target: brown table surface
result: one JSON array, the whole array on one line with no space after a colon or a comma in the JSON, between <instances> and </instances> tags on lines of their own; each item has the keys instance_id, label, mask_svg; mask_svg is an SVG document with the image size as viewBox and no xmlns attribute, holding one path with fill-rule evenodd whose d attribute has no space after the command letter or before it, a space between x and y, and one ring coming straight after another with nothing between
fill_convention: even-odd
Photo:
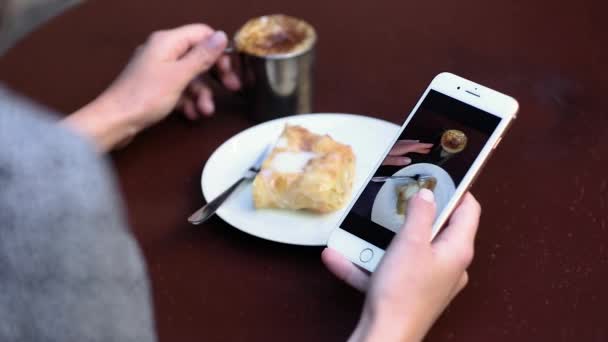
<instances>
[{"instance_id":1,"label":"brown table surface","mask_svg":"<svg viewBox=\"0 0 608 342\"><path fill-rule=\"evenodd\" d=\"M473 189L484 208L474 264L470 268L471 282L431 331L428 341L608 341L605 310L608 306L608 186L606 144L608 133L607 95L608 27L606 3L602 0L560 1L551 0L373 1L333 0L329 1L229 0L213 1L97 0L71 11L28 37L0 61L1 78L20 92L63 112L71 112L93 98L115 77L134 49L151 31L201 20L231 33L249 17L280 11L305 18L317 27L320 37L318 53L316 111L361 113L401 123L433 75L448 70L518 98L521 108L517 122ZM141 135L131 146L113 156L128 208L131 223L145 253L153 286L157 328L161 341L248 341L344 341L356 324L363 296L341 284L324 269L319 257L321 249L282 245L246 235L217 218L195 230L184 219L203 203L199 182L203 163L224 140L252 125L242 105L223 95L217 117L192 125L176 115Z\"/></svg>"}]
</instances>

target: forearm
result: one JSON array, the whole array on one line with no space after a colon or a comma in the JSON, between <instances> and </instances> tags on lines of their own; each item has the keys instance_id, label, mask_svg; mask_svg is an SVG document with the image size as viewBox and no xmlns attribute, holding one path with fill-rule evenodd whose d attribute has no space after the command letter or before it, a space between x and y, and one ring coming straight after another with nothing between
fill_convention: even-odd
<instances>
[{"instance_id":1,"label":"forearm","mask_svg":"<svg viewBox=\"0 0 608 342\"><path fill-rule=\"evenodd\" d=\"M63 123L70 128L91 141L96 145L99 151L104 152L109 151L123 143L132 139L138 132L136 125L130 122L131 115L124 113L124 106L120 106L109 98L103 95L64 119Z\"/></svg>"}]
</instances>

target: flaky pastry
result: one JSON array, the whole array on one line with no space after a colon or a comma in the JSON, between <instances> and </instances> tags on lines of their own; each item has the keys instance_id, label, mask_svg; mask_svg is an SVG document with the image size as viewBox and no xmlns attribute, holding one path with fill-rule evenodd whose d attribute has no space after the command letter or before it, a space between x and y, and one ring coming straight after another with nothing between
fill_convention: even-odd
<instances>
[{"instance_id":1,"label":"flaky pastry","mask_svg":"<svg viewBox=\"0 0 608 342\"><path fill-rule=\"evenodd\" d=\"M275 208L299 210L304 209L320 213L325 213L337 210L346 205L350 197L355 173L355 156L350 146L339 143L334 140L328 135L317 135L300 126L291 126L287 125L273 150L263 164L260 172L256 177L253 183L253 194L254 204L257 209L264 208Z\"/></svg>"},{"instance_id":2,"label":"flaky pastry","mask_svg":"<svg viewBox=\"0 0 608 342\"><path fill-rule=\"evenodd\" d=\"M421 178L416 181L410 182L404 185L397 186L396 190L397 192L397 213L400 215L405 215L410 201L412 197L422 189L428 189L434 191L437 184L437 179L433 177L424 177L426 178Z\"/></svg>"}]
</instances>

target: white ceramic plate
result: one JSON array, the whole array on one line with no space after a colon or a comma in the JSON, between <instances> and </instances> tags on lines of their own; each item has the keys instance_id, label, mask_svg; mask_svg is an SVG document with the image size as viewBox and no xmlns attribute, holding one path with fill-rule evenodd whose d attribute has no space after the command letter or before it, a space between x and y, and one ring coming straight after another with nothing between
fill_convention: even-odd
<instances>
[{"instance_id":1,"label":"white ceramic plate","mask_svg":"<svg viewBox=\"0 0 608 342\"><path fill-rule=\"evenodd\" d=\"M399 130L399 126L379 119L349 114L308 114L288 117L266 122L250 128L236 135L219 147L208 160L203 170L201 182L203 194L207 201L216 197L243 175L245 171L252 165L268 144L272 144L278 138L286 124L300 125L315 133L331 135L335 140L351 146L357 158L355 179L353 193L357 193L364 181ZM220 208L217 214L228 223L245 232L258 237L278 242L299 245L325 245L331 232L337 225L339 220L344 213L344 209L330 214L322 215L296 211L267 209L256 211L253 205L251 185L247 184L230 197Z\"/></svg>"},{"instance_id":2,"label":"white ceramic plate","mask_svg":"<svg viewBox=\"0 0 608 342\"><path fill-rule=\"evenodd\" d=\"M372 209L372 221L395 232L399 230L403 224L405 216L397 214L396 210L397 196L396 187L407 182L402 180L389 180L382 186L375 199ZM437 206L437 216L447 204L455 191L455 185L453 180L449 174L443 169L437 165L426 163L418 163L406 167L393 174L396 176L413 176L417 174L434 176L437 180L437 184L434 193Z\"/></svg>"}]
</instances>

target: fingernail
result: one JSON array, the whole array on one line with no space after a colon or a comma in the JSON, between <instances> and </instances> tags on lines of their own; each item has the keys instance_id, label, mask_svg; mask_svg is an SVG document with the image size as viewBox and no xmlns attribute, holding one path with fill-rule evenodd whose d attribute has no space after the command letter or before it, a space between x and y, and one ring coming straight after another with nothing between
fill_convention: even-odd
<instances>
[{"instance_id":1,"label":"fingernail","mask_svg":"<svg viewBox=\"0 0 608 342\"><path fill-rule=\"evenodd\" d=\"M215 109L214 104L211 102L206 102L203 107L203 111L205 115L210 116L214 113Z\"/></svg>"},{"instance_id":2,"label":"fingernail","mask_svg":"<svg viewBox=\"0 0 608 342\"><path fill-rule=\"evenodd\" d=\"M227 36L225 32L221 31L217 31L209 37L204 43L205 46L210 49L216 49L220 47L226 43L227 41Z\"/></svg>"},{"instance_id":3,"label":"fingernail","mask_svg":"<svg viewBox=\"0 0 608 342\"><path fill-rule=\"evenodd\" d=\"M418 192L418 196L422 199L430 203L434 203L434 194L431 190L423 188Z\"/></svg>"},{"instance_id":4,"label":"fingernail","mask_svg":"<svg viewBox=\"0 0 608 342\"><path fill-rule=\"evenodd\" d=\"M411 158L407 157L403 157L402 160L402 162L406 164L410 164L412 162Z\"/></svg>"}]
</instances>

